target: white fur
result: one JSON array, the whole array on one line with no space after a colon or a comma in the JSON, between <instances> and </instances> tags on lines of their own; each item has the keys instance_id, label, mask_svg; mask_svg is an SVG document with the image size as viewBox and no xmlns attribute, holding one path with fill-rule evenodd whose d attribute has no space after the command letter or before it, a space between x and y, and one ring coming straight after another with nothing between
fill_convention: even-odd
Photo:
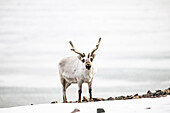
<instances>
[{"instance_id":1,"label":"white fur","mask_svg":"<svg viewBox=\"0 0 170 113\"><path fill-rule=\"evenodd\" d=\"M59 72L61 81L63 88L63 102L67 102L66 91L67 87L68 87L73 83L78 83L79 89L81 92L82 88L82 84L84 83L88 83L89 87L89 89L92 89L92 81L97 69L95 67L91 61L90 64L91 62L91 67L88 71L85 66L85 62L84 64L77 56L68 56L70 57L66 57L61 60L58 65ZM85 57L85 61L89 61L89 58ZM79 97L81 100L81 96ZM79 94L81 95L81 93Z\"/></svg>"},{"instance_id":2,"label":"white fur","mask_svg":"<svg viewBox=\"0 0 170 113\"><path fill-rule=\"evenodd\" d=\"M58 67L59 69L60 77L65 79L67 82L72 83L81 83L79 82L86 83L91 82L91 81L93 78L95 74L97 69L93 66L93 63L92 66L89 71L85 68L85 64L80 61L77 56L68 56L70 57L66 57L62 59L59 63Z\"/></svg>"}]
</instances>

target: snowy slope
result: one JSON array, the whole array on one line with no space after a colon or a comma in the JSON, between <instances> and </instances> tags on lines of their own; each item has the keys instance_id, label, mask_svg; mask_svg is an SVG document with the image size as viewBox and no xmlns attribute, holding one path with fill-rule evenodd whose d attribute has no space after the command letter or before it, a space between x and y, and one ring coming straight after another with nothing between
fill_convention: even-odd
<instances>
[{"instance_id":1,"label":"snowy slope","mask_svg":"<svg viewBox=\"0 0 170 113\"><path fill-rule=\"evenodd\" d=\"M76 108L80 110L81 111L77 113L95 113L97 112L97 108L102 108L104 109L106 113L170 113L170 96L162 98L156 98L138 99L128 100L110 101L97 102L87 103L67 103L49 104L45 104L29 106L24 106L9 108L4 108L0 109L0 113L70 113Z\"/></svg>"}]
</instances>

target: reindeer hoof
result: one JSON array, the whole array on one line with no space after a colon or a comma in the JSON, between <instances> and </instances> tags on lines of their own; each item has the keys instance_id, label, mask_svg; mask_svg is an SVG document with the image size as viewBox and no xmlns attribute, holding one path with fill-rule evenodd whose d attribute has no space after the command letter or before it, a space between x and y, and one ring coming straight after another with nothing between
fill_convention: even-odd
<instances>
[{"instance_id":1,"label":"reindeer hoof","mask_svg":"<svg viewBox=\"0 0 170 113\"><path fill-rule=\"evenodd\" d=\"M82 103L82 100L79 100L78 103Z\"/></svg>"},{"instance_id":2,"label":"reindeer hoof","mask_svg":"<svg viewBox=\"0 0 170 113\"><path fill-rule=\"evenodd\" d=\"M68 103L68 101L63 101L63 103Z\"/></svg>"},{"instance_id":3,"label":"reindeer hoof","mask_svg":"<svg viewBox=\"0 0 170 113\"><path fill-rule=\"evenodd\" d=\"M90 102L94 102L93 99L90 99Z\"/></svg>"}]
</instances>

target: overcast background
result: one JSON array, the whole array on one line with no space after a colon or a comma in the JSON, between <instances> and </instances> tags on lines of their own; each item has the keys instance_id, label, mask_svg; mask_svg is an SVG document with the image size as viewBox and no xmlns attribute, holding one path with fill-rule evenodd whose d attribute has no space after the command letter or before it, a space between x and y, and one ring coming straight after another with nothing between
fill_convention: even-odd
<instances>
[{"instance_id":1,"label":"overcast background","mask_svg":"<svg viewBox=\"0 0 170 113\"><path fill-rule=\"evenodd\" d=\"M164 89L170 86L170 0L99 0L95 1L89 0L0 0L0 107L7 107L40 103L47 103L56 100L61 101L61 87L57 67L58 62L62 57L76 54L70 51L70 46L68 42L71 39L78 50L86 53L90 52L96 45L99 37L102 37L101 45L97 51L97 55L95 60L98 66L98 72L95 77L94 82L94 97L103 97L116 96L126 94L141 93L145 92L149 89L153 90L161 88ZM69 100L73 100L77 99L77 85L69 86L68 94ZM88 95L86 84L84 89L85 95Z\"/></svg>"}]
</instances>

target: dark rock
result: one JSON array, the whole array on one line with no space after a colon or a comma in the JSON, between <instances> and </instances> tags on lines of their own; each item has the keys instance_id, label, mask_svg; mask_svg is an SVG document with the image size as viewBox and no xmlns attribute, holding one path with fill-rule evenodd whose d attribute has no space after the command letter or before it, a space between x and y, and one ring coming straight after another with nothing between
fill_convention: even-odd
<instances>
[{"instance_id":1,"label":"dark rock","mask_svg":"<svg viewBox=\"0 0 170 113\"><path fill-rule=\"evenodd\" d=\"M139 96L138 93L133 96Z\"/></svg>"},{"instance_id":2,"label":"dark rock","mask_svg":"<svg viewBox=\"0 0 170 113\"><path fill-rule=\"evenodd\" d=\"M163 91L165 94L166 95L170 95L170 90L167 89Z\"/></svg>"},{"instance_id":3,"label":"dark rock","mask_svg":"<svg viewBox=\"0 0 170 113\"><path fill-rule=\"evenodd\" d=\"M168 94L164 91L163 90L162 95L166 95Z\"/></svg>"},{"instance_id":4,"label":"dark rock","mask_svg":"<svg viewBox=\"0 0 170 113\"><path fill-rule=\"evenodd\" d=\"M164 92L160 90L156 90L156 96L160 95L158 96L160 96L164 94Z\"/></svg>"},{"instance_id":5,"label":"dark rock","mask_svg":"<svg viewBox=\"0 0 170 113\"><path fill-rule=\"evenodd\" d=\"M120 96L115 98L117 100L124 100L125 98L125 96Z\"/></svg>"},{"instance_id":6,"label":"dark rock","mask_svg":"<svg viewBox=\"0 0 170 113\"><path fill-rule=\"evenodd\" d=\"M133 99L133 96L131 94L129 97L129 95L125 98L129 99Z\"/></svg>"},{"instance_id":7,"label":"dark rock","mask_svg":"<svg viewBox=\"0 0 170 113\"><path fill-rule=\"evenodd\" d=\"M102 98L93 98L93 101L104 101L106 99Z\"/></svg>"},{"instance_id":8,"label":"dark rock","mask_svg":"<svg viewBox=\"0 0 170 113\"><path fill-rule=\"evenodd\" d=\"M152 93L149 89L147 93L149 95Z\"/></svg>"},{"instance_id":9,"label":"dark rock","mask_svg":"<svg viewBox=\"0 0 170 113\"><path fill-rule=\"evenodd\" d=\"M155 96L155 94L153 93L148 94L149 97Z\"/></svg>"},{"instance_id":10,"label":"dark rock","mask_svg":"<svg viewBox=\"0 0 170 113\"><path fill-rule=\"evenodd\" d=\"M105 113L105 110L102 108L97 108L97 113Z\"/></svg>"},{"instance_id":11,"label":"dark rock","mask_svg":"<svg viewBox=\"0 0 170 113\"><path fill-rule=\"evenodd\" d=\"M138 99L142 97L137 93L137 95L136 93L133 97L133 99Z\"/></svg>"},{"instance_id":12,"label":"dark rock","mask_svg":"<svg viewBox=\"0 0 170 113\"><path fill-rule=\"evenodd\" d=\"M161 90L156 90L156 92L161 92Z\"/></svg>"},{"instance_id":13,"label":"dark rock","mask_svg":"<svg viewBox=\"0 0 170 113\"><path fill-rule=\"evenodd\" d=\"M148 98L148 95L147 94L143 94L142 97L143 98Z\"/></svg>"},{"instance_id":14,"label":"dark rock","mask_svg":"<svg viewBox=\"0 0 170 113\"><path fill-rule=\"evenodd\" d=\"M151 109L151 107L146 107L148 108L144 108L147 109Z\"/></svg>"},{"instance_id":15,"label":"dark rock","mask_svg":"<svg viewBox=\"0 0 170 113\"><path fill-rule=\"evenodd\" d=\"M122 99L125 99L125 96L121 96Z\"/></svg>"},{"instance_id":16,"label":"dark rock","mask_svg":"<svg viewBox=\"0 0 170 113\"><path fill-rule=\"evenodd\" d=\"M50 103L52 104L59 103L57 101L53 101L53 102Z\"/></svg>"},{"instance_id":17,"label":"dark rock","mask_svg":"<svg viewBox=\"0 0 170 113\"><path fill-rule=\"evenodd\" d=\"M153 96L156 96L156 93L153 93Z\"/></svg>"},{"instance_id":18,"label":"dark rock","mask_svg":"<svg viewBox=\"0 0 170 113\"><path fill-rule=\"evenodd\" d=\"M114 98L112 97L110 97L106 100L114 100Z\"/></svg>"},{"instance_id":19,"label":"dark rock","mask_svg":"<svg viewBox=\"0 0 170 113\"><path fill-rule=\"evenodd\" d=\"M118 97L115 97L115 100L119 100Z\"/></svg>"},{"instance_id":20,"label":"dark rock","mask_svg":"<svg viewBox=\"0 0 170 113\"><path fill-rule=\"evenodd\" d=\"M160 93L155 93L155 96L159 96Z\"/></svg>"},{"instance_id":21,"label":"dark rock","mask_svg":"<svg viewBox=\"0 0 170 113\"><path fill-rule=\"evenodd\" d=\"M139 96L139 98L142 98L142 96Z\"/></svg>"},{"instance_id":22,"label":"dark rock","mask_svg":"<svg viewBox=\"0 0 170 113\"><path fill-rule=\"evenodd\" d=\"M159 96L161 95L156 93L156 97L161 97Z\"/></svg>"}]
</instances>

